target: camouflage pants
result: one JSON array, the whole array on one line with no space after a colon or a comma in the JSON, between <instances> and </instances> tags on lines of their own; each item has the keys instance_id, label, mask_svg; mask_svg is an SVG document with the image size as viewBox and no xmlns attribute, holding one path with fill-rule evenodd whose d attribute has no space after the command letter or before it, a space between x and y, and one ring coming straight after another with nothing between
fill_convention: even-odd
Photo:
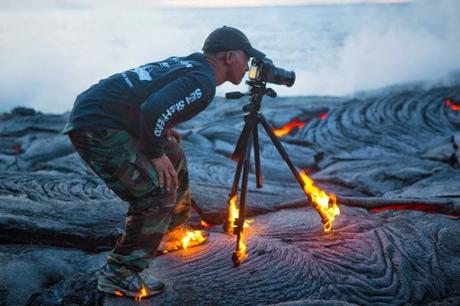
<instances>
[{"instance_id":1,"label":"camouflage pants","mask_svg":"<svg viewBox=\"0 0 460 306\"><path fill-rule=\"evenodd\" d=\"M163 188L159 188L157 174L152 164L141 151L138 141L125 131L117 130L107 130L90 132L77 130L70 133L69 136L79 155L116 195L129 203L125 226L125 234L118 239L114 248L108 258L108 264L112 270L123 272L128 271L140 272L145 269L155 256L157 248L165 232L185 223L190 215L190 195L187 165L184 153L179 145L174 141L166 141L165 146L165 153L169 158L174 166L178 175L179 187L177 191L173 190L168 192Z\"/></svg>"}]
</instances>

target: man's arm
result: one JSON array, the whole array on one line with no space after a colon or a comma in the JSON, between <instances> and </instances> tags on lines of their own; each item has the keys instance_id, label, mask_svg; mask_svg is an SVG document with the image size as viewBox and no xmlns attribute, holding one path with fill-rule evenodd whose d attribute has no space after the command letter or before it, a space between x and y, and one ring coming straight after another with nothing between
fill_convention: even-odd
<instances>
[{"instance_id":1,"label":"man's arm","mask_svg":"<svg viewBox=\"0 0 460 306\"><path fill-rule=\"evenodd\" d=\"M151 159L159 176L159 182L161 187L165 186L168 191L172 187L177 188L177 175L171 163L164 153L163 148L165 140L165 131L171 127L191 118L204 109L214 97L215 87L211 80L206 75L199 73L189 73L171 82L158 91L152 94L141 106L140 137L142 148L147 157Z\"/></svg>"}]
</instances>

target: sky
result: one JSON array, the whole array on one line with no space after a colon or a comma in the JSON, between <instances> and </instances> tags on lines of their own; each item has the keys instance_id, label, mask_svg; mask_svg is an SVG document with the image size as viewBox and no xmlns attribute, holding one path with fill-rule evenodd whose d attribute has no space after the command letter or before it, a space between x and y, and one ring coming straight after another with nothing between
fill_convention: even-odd
<instances>
[{"instance_id":1,"label":"sky","mask_svg":"<svg viewBox=\"0 0 460 306\"><path fill-rule=\"evenodd\" d=\"M221 7L244 6L277 6L300 5L320 5L343 4L351 4L374 3L397 3L410 2L410 0L250 0L252 1L244 0L223 0L218 1L214 0L197 0L193 1L181 0L163 0L165 1L160 1L162 4L174 6L204 7Z\"/></svg>"},{"instance_id":2,"label":"sky","mask_svg":"<svg viewBox=\"0 0 460 306\"><path fill-rule=\"evenodd\" d=\"M239 7L262 6L284 6L307 5L329 5L352 4L375 3L387 4L394 3L407 3L414 0L129 0L129 6L142 6L149 7L153 6L174 7ZM0 0L0 9L36 9L59 8L77 9L81 8L112 7L125 7L128 2L124 0L69 0Z\"/></svg>"}]
</instances>

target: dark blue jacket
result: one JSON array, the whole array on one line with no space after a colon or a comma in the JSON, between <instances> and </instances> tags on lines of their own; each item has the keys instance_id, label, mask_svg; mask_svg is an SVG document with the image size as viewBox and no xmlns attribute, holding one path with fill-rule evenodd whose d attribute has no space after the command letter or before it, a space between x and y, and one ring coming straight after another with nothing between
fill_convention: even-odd
<instances>
[{"instance_id":1,"label":"dark blue jacket","mask_svg":"<svg viewBox=\"0 0 460 306\"><path fill-rule=\"evenodd\" d=\"M106 128L126 130L135 137L139 139L144 153L150 158L157 158L163 154L164 136L165 130L193 117L206 108L215 96L216 81L211 67L201 53L195 53L185 57L171 57L163 61L150 63L124 72L115 74L100 81L79 95L76 100L70 116L69 123L63 131L67 133L74 129L97 130Z\"/></svg>"}]
</instances>

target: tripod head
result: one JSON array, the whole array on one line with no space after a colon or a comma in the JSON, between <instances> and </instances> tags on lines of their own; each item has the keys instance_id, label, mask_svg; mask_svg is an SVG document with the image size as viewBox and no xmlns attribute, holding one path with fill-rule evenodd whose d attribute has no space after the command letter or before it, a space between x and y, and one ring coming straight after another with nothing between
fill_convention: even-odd
<instances>
[{"instance_id":1,"label":"tripod head","mask_svg":"<svg viewBox=\"0 0 460 306\"><path fill-rule=\"evenodd\" d=\"M234 92L229 92L225 94L225 99L239 99L245 96L250 96L250 103L242 107L244 112L259 111L261 102L264 95L267 95L272 98L277 98L277 93L271 88L266 88L266 82L259 82L251 80L245 81L249 86L249 92L243 93L238 91Z\"/></svg>"}]
</instances>

